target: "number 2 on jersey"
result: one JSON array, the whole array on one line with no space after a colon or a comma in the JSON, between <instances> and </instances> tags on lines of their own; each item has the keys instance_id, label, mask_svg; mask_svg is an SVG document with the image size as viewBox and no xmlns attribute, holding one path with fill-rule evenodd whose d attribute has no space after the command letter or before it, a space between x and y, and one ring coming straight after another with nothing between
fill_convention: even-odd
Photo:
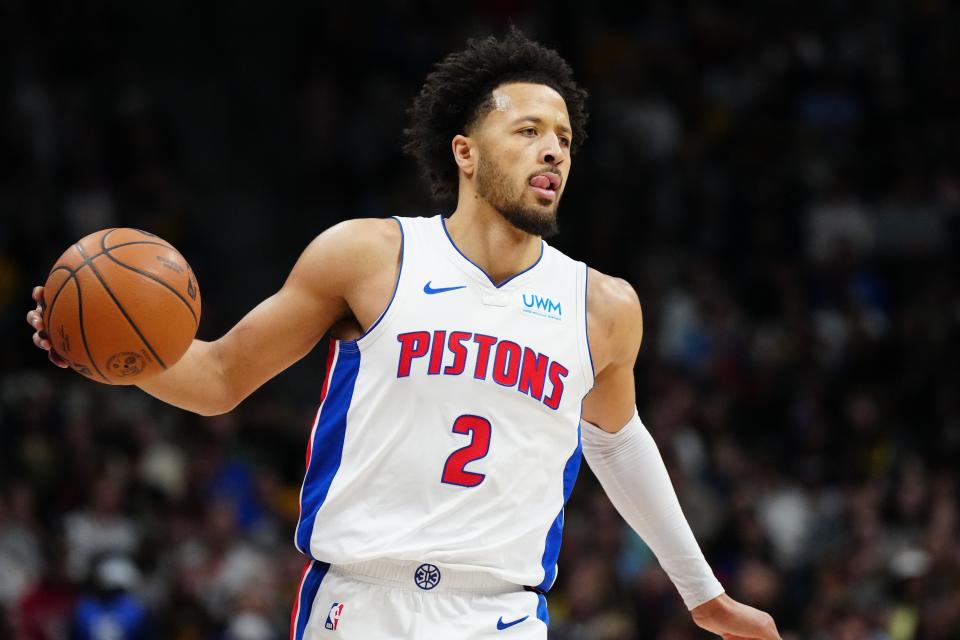
<instances>
[{"instance_id":1,"label":"number 2 on jersey","mask_svg":"<svg viewBox=\"0 0 960 640\"><path fill-rule=\"evenodd\" d=\"M485 457L488 453L491 435L491 424L487 419L473 415L461 415L454 421L452 432L471 436L471 442L466 446L452 452L445 463L442 476L442 482L466 487L473 487L479 485L486 475L465 470L465 466L471 462Z\"/></svg>"}]
</instances>

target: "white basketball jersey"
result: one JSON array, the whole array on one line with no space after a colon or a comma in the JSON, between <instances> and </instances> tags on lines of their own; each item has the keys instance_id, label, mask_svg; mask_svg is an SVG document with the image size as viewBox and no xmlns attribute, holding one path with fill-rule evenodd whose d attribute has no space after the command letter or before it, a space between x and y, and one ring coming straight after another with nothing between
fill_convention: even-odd
<instances>
[{"instance_id":1,"label":"white basketball jersey","mask_svg":"<svg viewBox=\"0 0 960 640\"><path fill-rule=\"evenodd\" d=\"M379 320L355 341L332 341L320 406L310 437L296 538L298 549L318 561L342 564L378 559L427 562L441 567L485 571L517 584L549 589L555 578L565 503L574 484L580 461L580 417L582 400L594 382L586 329L586 267L542 242L541 258L530 268L496 287L484 271L459 252L448 235L442 216L430 218L398 218L403 234L401 267L394 296Z\"/></svg>"}]
</instances>

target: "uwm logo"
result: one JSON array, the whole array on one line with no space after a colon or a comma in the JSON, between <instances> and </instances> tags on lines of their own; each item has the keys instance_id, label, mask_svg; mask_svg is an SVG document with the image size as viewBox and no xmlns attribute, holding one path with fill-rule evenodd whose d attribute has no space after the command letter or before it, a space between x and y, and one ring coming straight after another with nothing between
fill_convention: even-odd
<instances>
[{"instance_id":1,"label":"uwm logo","mask_svg":"<svg viewBox=\"0 0 960 640\"><path fill-rule=\"evenodd\" d=\"M558 319L562 318L562 312L561 303L553 301L549 298L544 297L533 294L522 294L523 306L523 311L537 315Z\"/></svg>"}]
</instances>

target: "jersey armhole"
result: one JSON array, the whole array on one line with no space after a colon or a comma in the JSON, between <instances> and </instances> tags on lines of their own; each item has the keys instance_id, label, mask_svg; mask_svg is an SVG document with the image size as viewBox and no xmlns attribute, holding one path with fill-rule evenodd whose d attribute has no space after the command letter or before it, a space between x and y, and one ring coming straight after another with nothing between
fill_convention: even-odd
<instances>
[{"instance_id":1,"label":"jersey armhole","mask_svg":"<svg viewBox=\"0 0 960 640\"><path fill-rule=\"evenodd\" d=\"M586 387L585 392L589 392L593 388L596 374L592 358L589 340L588 311L588 297L589 289L588 285L589 273L589 267L584 263L579 263L583 265L582 278L577 278L578 301L582 304L582 330L577 332L580 337L578 341L579 349L582 360L582 365L585 376L589 376Z\"/></svg>"},{"instance_id":2,"label":"jersey armhole","mask_svg":"<svg viewBox=\"0 0 960 640\"><path fill-rule=\"evenodd\" d=\"M392 295L384 310L377 319L363 335L345 344L351 344L361 349L374 342L384 331L389 324L395 307L394 303L400 291L402 277L405 259L407 236L403 223L398 216L390 216L398 224L401 234L401 246L399 266L397 275Z\"/></svg>"}]
</instances>

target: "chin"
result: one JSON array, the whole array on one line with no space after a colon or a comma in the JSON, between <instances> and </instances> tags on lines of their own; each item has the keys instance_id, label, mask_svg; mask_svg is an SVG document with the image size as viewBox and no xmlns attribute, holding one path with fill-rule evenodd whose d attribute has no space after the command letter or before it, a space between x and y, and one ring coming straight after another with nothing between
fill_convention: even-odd
<instances>
[{"instance_id":1,"label":"chin","mask_svg":"<svg viewBox=\"0 0 960 640\"><path fill-rule=\"evenodd\" d=\"M547 238L554 236L559 232L555 207L551 209L545 210L539 206L535 208L525 207L512 208L499 213L514 227L529 234Z\"/></svg>"}]
</instances>

